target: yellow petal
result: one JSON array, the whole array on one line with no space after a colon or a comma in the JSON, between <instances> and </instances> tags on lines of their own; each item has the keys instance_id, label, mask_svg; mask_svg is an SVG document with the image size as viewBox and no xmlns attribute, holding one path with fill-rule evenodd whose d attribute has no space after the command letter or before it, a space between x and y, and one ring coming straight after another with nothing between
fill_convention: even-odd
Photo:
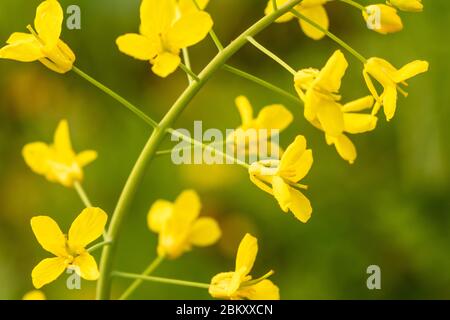
<instances>
[{"instance_id":1,"label":"yellow petal","mask_svg":"<svg viewBox=\"0 0 450 320\"><path fill-rule=\"evenodd\" d=\"M55 132L54 139L54 146L60 153L65 154L70 157L71 156L73 156L73 151L70 136L69 128L67 120L61 120Z\"/></svg>"},{"instance_id":2,"label":"yellow petal","mask_svg":"<svg viewBox=\"0 0 450 320\"><path fill-rule=\"evenodd\" d=\"M209 14L203 11L198 11L183 15L182 15L180 19L176 21L174 25L169 29L167 38L170 47L178 49L188 47L198 43L206 37L213 26L213 22Z\"/></svg>"},{"instance_id":3,"label":"yellow petal","mask_svg":"<svg viewBox=\"0 0 450 320\"><path fill-rule=\"evenodd\" d=\"M117 38L116 43L120 51L136 59L143 60L150 60L154 58L157 53L157 49L152 41L148 38L144 36L137 34L126 34Z\"/></svg>"},{"instance_id":4,"label":"yellow petal","mask_svg":"<svg viewBox=\"0 0 450 320\"><path fill-rule=\"evenodd\" d=\"M179 220L187 221L185 223L190 223L194 221L199 215L201 210L201 202L199 197L197 193L193 190L186 190L181 193L177 198L174 204L174 212Z\"/></svg>"},{"instance_id":5,"label":"yellow petal","mask_svg":"<svg viewBox=\"0 0 450 320\"><path fill-rule=\"evenodd\" d=\"M20 33L13 33L7 41L8 45L0 49L0 58L14 60L24 62L30 62L38 60L44 57L44 55L42 52L41 47L38 41L34 36L30 34Z\"/></svg>"},{"instance_id":6,"label":"yellow petal","mask_svg":"<svg viewBox=\"0 0 450 320\"><path fill-rule=\"evenodd\" d=\"M278 202L281 208L284 212L288 212L291 201L290 188L288 184L280 177L278 176L274 176L272 182L273 193L275 198Z\"/></svg>"},{"instance_id":7,"label":"yellow petal","mask_svg":"<svg viewBox=\"0 0 450 320\"><path fill-rule=\"evenodd\" d=\"M389 0L388 3L389 4L398 8L403 11L410 12L422 12L423 10L423 4L420 2L423 0Z\"/></svg>"},{"instance_id":8,"label":"yellow petal","mask_svg":"<svg viewBox=\"0 0 450 320\"><path fill-rule=\"evenodd\" d=\"M42 288L45 285L55 280L63 273L67 266L66 258L62 257L58 257L54 258L48 258L41 261L32 271L32 281L35 288L38 289Z\"/></svg>"},{"instance_id":9,"label":"yellow petal","mask_svg":"<svg viewBox=\"0 0 450 320\"><path fill-rule=\"evenodd\" d=\"M160 54L154 59L152 63L153 63L152 71L157 75L163 78L164 78L173 73L178 67L181 62L181 60L179 56L171 53L165 52Z\"/></svg>"},{"instance_id":10,"label":"yellow petal","mask_svg":"<svg viewBox=\"0 0 450 320\"><path fill-rule=\"evenodd\" d=\"M166 34L169 28L172 24L175 18L176 12L176 4L175 0L143 0L141 4L140 11L141 25L140 29L140 33L148 37L160 37L161 34Z\"/></svg>"},{"instance_id":11,"label":"yellow petal","mask_svg":"<svg viewBox=\"0 0 450 320\"><path fill-rule=\"evenodd\" d=\"M225 272L215 275L212 279L209 288L209 293L212 297L220 299L230 299L230 292L233 296L239 288L241 282L231 281L235 278L236 272Z\"/></svg>"},{"instance_id":12,"label":"yellow petal","mask_svg":"<svg viewBox=\"0 0 450 320\"><path fill-rule=\"evenodd\" d=\"M310 170L312 166L313 162L313 156L311 150L306 150L306 139L302 136L297 136L293 143L287 148L281 159L279 170L279 174L284 178L289 180L293 182L297 182L305 177Z\"/></svg>"},{"instance_id":13,"label":"yellow petal","mask_svg":"<svg viewBox=\"0 0 450 320\"><path fill-rule=\"evenodd\" d=\"M88 253L83 253L75 258L72 264L76 267L75 268L76 271L83 279L93 281L98 279L99 275L97 264L94 258Z\"/></svg>"},{"instance_id":14,"label":"yellow petal","mask_svg":"<svg viewBox=\"0 0 450 320\"><path fill-rule=\"evenodd\" d=\"M342 109L343 112L357 112L369 109L374 106L374 98L371 96L367 96L362 98L361 98L348 103L343 106Z\"/></svg>"},{"instance_id":15,"label":"yellow petal","mask_svg":"<svg viewBox=\"0 0 450 320\"><path fill-rule=\"evenodd\" d=\"M27 293L23 296L22 300L46 300L46 296L45 295L42 291L38 290L34 290Z\"/></svg>"},{"instance_id":16,"label":"yellow petal","mask_svg":"<svg viewBox=\"0 0 450 320\"><path fill-rule=\"evenodd\" d=\"M159 233L162 229L164 225L173 212L173 205L171 202L163 200L157 200L151 207L148 213L147 218L147 222L149 229L154 232Z\"/></svg>"},{"instance_id":17,"label":"yellow petal","mask_svg":"<svg viewBox=\"0 0 450 320\"><path fill-rule=\"evenodd\" d=\"M76 161L80 167L83 167L87 165L96 160L98 155L96 151L91 150L87 150L82 152L77 155L76 156Z\"/></svg>"},{"instance_id":18,"label":"yellow petal","mask_svg":"<svg viewBox=\"0 0 450 320\"><path fill-rule=\"evenodd\" d=\"M194 222L191 230L189 238L191 243L194 245L203 247L211 245L218 241L221 236L221 231L218 224L214 219L210 218L201 218Z\"/></svg>"},{"instance_id":19,"label":"yellow petal","mask_svg":"<svg viewBox=\"0 0 450 320\"><path fill-rule=\"evenodd\" d=\"M241 119L243 128L244 127L248 126L252 123L253 119L253 109L251 104L247 97L240 95L242 96L238 96L235 100L236 108L237 106Z\"/></svg>"},{"instance_id":20,"label":"yellow petal","mask_svg":"<svg viewBox=\"0 0 450 320\"><path fill-rule=\"evenodd\" d=\"M251 300L280 300L279 288L275 285L274 285L272 281L268 280L264 280L256 284L239 290L239 296Z\"/></svg>"},{"instance_id":21,"label":"yellow petal","mask_svg":"<svg viewBox=\"0 0 450 320\"><path fill-rule=\"evenodd\" d=\"M290 195L291 201L289 208L296 218L302 222L305 223L310 219L312 212L312 208L309 199L304 196L301 192L291 187L289 191L290 191Z\"/></svg>"},{"instance_id":22,"label":"yellow petal","mask_svg":"<svg viewBox=\"0 0 450 320\"><path fill-rule=\"evenodd\" d=\"M257 239L251 235L247 233L242 240L239 246L236 258L236 263L235 270L238 271L244 270L243 273L245 275L249 273L253 267L256 257L258 250L258 246Z\"/></svg>"},{"instance_id":23,"label":"yellow petal","mask_svg":"<svg viewBox=\"0 0 450 320\"><path fill-rule=\"evenodd\" d=\"M251 172L249 172L249 177L252 183L254 183L257 187L273 196L273 191L271 187L270 187L265 183L259 179L256 175ZM252 167L258 163L253 163L255 164L252 164L249 170L250 171Z\"/></svg>"},{"instance_id":24,"label":"yellow petal","mask_svg":"<svg viewBox=\"0 0 450 320\"><path fill-rule=\"evenodd\" d=\"M324 29L328 30L329 26L329 21L327 13L323 6L315 6L308 8L303 8L299 10L300 13L318 24ZM302 19L299 19L300 26L305 34L309 37L315 40L320 40L326 35L324 33L308 23Z\"/></svg>"},{"instance_id":25,"label":"yellow petal","mask_svg":"<svg viewBox=\"0 0 450 320\"><path fill-rule=\"evenodd\" d=\"M26 163L34 172L41 175L45 175L49 169L48 161L50 160L51 154L49 147L45 144L40 142L26 144L22 151L23 156Z\"/></svg>"},{"instance_id":26,"label":"yellow petal","mask_svg":"<svg viewBox=\"0 0 450 320\"><path fill-rule=\"evenodd\" d=\"M333 93L338 92L341 86L341 81L348 67L348 63L343 53L337 49L329 59L326 64L320 72L316 79L315 84L320 86L320 88L328 92Z\"/></svg>"},{"instance_id":27,"label":"yellow petal","mask_svg":"<svg viewBox=\"0 0 450 320\"><path fill-rule=\"evenodd\" d=\"M102 209L98 208L85 208L81 213L73 222L70 228L68 236L68 241L69 245L72 250L80 253L87 245L101 236L105 228L106 223L107 219L107 215Z\"/></svg>"},{"instance_id":28,"label":"yellow petal","mask_svg":"<svg viewBox=\"0 0 450 320\"><path fill-rule=\"evenodd\" d=\"M400 83L409 79L419 74L427 72L429 68L429 62L425 61L416 60L406 65L396 72L394 76L394 81L398 83Z\"/></svg>"},{"instance_id":29,"label":"yellow petal","mask_svg":"<svg viewBox=\"0 0 450 320\"><path fill-rule=\"evenodd\" d=\"M38 216L31 219L31 226L37 240L42 247L49 252L57 256L65 256L67 252L66 249L66 240L64 235L60 229L57 223L51 218L47 216Z\"/></svg>"},{"instance_id":30,"label":"yellow petal","mask_svg":"<svg viewBox=\"0 0 450 320\"><path fill-rule=\"evenodd\" d=\"M38 6L34 23L39 36L43 41L46 47L52 48L56 46L61 33L62 24L63 20L63 10L61 6L58 1L52 0L48 0L43 2Z\"/></svg>"},{"instance_id":31,"label":"yellow petal","mask_svg":"<svg viewBox=\"0 0 450 320\"><path fill-rule=\"evenodd\" d=\"M341 110L340 105L335 102L331 100L326 99L322 99L322 104L318 110L317 115L318 119L324 130L328 135L334 136L338 136L343 132L344 128L344 124L343 113Z\"/></svg>"},{"instance_id":32,"label":"yellow petal","mask_svg":"<svg viewBox=\"0 0 450 320\"><path fill-rule=\"evenodd\" d=\"M383 94L383 100L384 112L386 116L387 121L389 121L394 117L397 105L397 91L396 87L392 86L390 86L385 88L385 90Z\"/></svg>"},{"instance_id":33,"label":"yellow petal","mask_svg":"<svg viewBox=\"0 0 450 320\"><path fill-rule=\"evenodd\" d=\"M293 120L293 116L291 112L282 105L272 105L264 107L259 113L256 119L256 124L257 122L258 129L276 129L281 131L287 128L291 124Z\"/></svg>"},{"instance_id":34,"label":"yellow petal","mask_svg":"<svg viewBox=\"0 0 450 320\"><path fill-rule=\"evenodd\" d=\"M346 113L344 116L345 132L353 134L357 134L371 131L376 128L377 121L377 117L367 114Z\"/></svg>"},{"instance_id":35,"label":"yellow petal","mask_svg":"<svg viewBox=\"0 0 450 320\"><path fill-rule=\"evenodd\" d=\"M331 138L331 140L334 144L338 153L343 159L347 161L351 164L353 164L356 159L357 155L357 152L355 147L351 140L345 135L343 134L335 138L336 137Z\"/></svg>"}]
</instances>

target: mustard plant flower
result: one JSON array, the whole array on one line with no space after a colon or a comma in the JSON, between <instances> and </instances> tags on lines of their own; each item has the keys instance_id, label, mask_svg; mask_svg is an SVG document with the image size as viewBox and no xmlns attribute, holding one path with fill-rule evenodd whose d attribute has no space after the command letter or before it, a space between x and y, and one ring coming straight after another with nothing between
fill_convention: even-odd
<instances>
[{"instance_id":1,"label":"mustard plant flower","mask_svg":"<svg viewBox=\"0 0 450 320\"><path fill-rule=\"evenodd\" d=\"M412 12L421 12L423 11L423 7L422 0L388 0L387 2L389 5L394 6L403 11Z\"/></svg>"},{"instance_id":2,"label":"mustard plant flower","mask_svg":"<svg viewBox=\"0 0 450 320\"><path fill-rule=\"evenodd\" d=\"M397 105L398 91L400 91L406 98L407 94L400 86L401 85L407 86L406 80L423 73L427 72L430 64L426 61L417 60L409 63L400 69L396 69L391 63L383 59L374 57L376 58L370 58L364 66L363 75L367 85L371 93L375 98L377 102L373 112L375 115L382 106L384 107L384 111L387 121L389 121L394 117ZM372 77L381 84L384 90L382 94L379 95L372 81Z\"/></svg>"},{"instance_id":3,"label":"mustard plant flower","mask_svg":"<svg viewBox=\"0 0 450 320\"><path fill-rule=\"evenodd\" d=\"M315 22L328 31L329 27L329 19L324 4L331 0L304 0L295 7L296 10L311 20ZM324 33L301 19L298 19L301 28L306 35L314 40L318 40L322 39L325 35ZM277 23L281 23L290 21L294 18L296 18L294 14L290 13L287 13L282 16L276 20ZM266 7L265 12L266 15L271 14L274 10L273 4L272 0L269 0ZM276 0L277 6L280 7L290 1L288 0Z\"/></svg>"},{"instance_id":4,"label":"mustard plant flower","mask_svg":"<svg viewBox=\"0 0 450 320\"><path fill-rule=\"evenodd\" d=\"M149 229L159 234L159 238L157 250L159 256L165 256L174 259L186 252L191 250L192 246L205 247L214 244L221 236L221 231L217 223L214 219L207 217L198 218L201 210L201 203L199 197L195 191L191 190L186 190L179 195L174 203L164 200L157 200L152 206L149 211L147 219Z\"/></svg>"},{"instance_id":5,"label":"mustard plant flower","mask_svg":"<svg viewBox=\"0 0 450 320\"><path fill-rule=\"evenodd\" d=\"M297 219L305 223L311 218L312 208L310 202L298 189L307 187L298 185L298 182L304 178L308 173L313 163L313 155L310 149L306 150L307 144L306 139L302 136L297 136L293 143L287 148L280 160L262 160L251 164L249 170L250 180L258 187L262 190L274 196L283 211L286 212L291 211Z\"/></svg>"},{"instance_id":6,"label":"mustard plant flower","mask_svg":"<svg viewBox=\"0 0 450 320\"><path fill-rule=\"evenodd\" d=\"M180 53L181 49L189 47L196 44L204 39L213 26L213 22L209 14L203 11L197 10L189 10L183 13L175 0L143 0L140 9L140 16L141 22L139 34L133 33L126 34L117 38L116 43L120 51L139 60L149 61L152 65L152 71L159 76L164 78L171 74L177 69L181 62Z\"/></svg>"},{"instance_id":7,"label":"mustard plant flower","mask_svg":"<svg viewBox=\"0 0 450 320\"><path fill-rule=\"evenodd\" d=\"M240 137L248 138L246 145L246 151L254 152L258 153L260 149L259 142L260 144L262 139L269 139L273 134L277 134L287 128L293 122L293 115L287 108L280 104L276 104L267 106L262 109L255 118L253 108L247 97L241 95L235 99L235 103L240 115L242 124L232 134L227 137L227 141L233 141L237 143ZM269 141L267 143L267 149L279 153L279 146L276 144ZM255 134L252 135L248 132L253 129ZM261 135L261 130L265 130L265 136Z\"/></svg>"},{"instance_id":8,"label":"mustard plant flower","mask_svg":"<svg viewBox=\"0 0 450 320\"><path fill-rule=\"evenodd\" d=\"M96 261L86 250L86 246L101 236L104 230L107 220L107 216L105 212L99 208L86 208L81 213L73 222L70 228L67 236L63 234L58 225L53 219L47 216L39 216L31 218L31 226L37 240L44 249L57 257L47 258L41 261L32 271L32 282L36 289L39 289L45 285L55 280L68 268L73 268L77 274L86 280L94 281L99 277L99 273Z\"/></svg>"},{"instance_id":9,"label":"mustard plant flower","mask_svg":"<svg viewBox=\"0 0 450 320\"><path fill-rule=\"evenodd\" d=\"M261 278L254 280L249 274L253 267L257 255L258 249L257 239L250 234L246 234L242 240L239 246L236 258L235 271L220 273L213 277L209 288L209 292L213 298L237 300L243 299L254 300L280 300L279 288L266 278L274 272L271 271Z\"/></svg>"},{"instance_id":10,"label":"mustard plant flower","mask_svg":"<svg viewBox=\"0 0 450 320\"><path fill-rule=\"evenodd\" d=\"M368 5L363 12L363 17L370 29L381 34L395 33L400 31L403 29L403 25L402 21L395 8L394 7L383 4Z\"/></svg>"},{"instance_id":11,"label":"mustard plant flower","mask_svg":"<svg viewBox=\"0 0 450 320\"><path fill-rule=\"evenodd\" d=\"M60 39L63 20L63 10L57 0L45 0L37 8L34 24L36 30L29 34L17 32L12 34L7 41L7 45L0 49L0 58L26 62L39 61L50 69L58 73L65 73L71 70L76 57L69 46Z\"/></svg>"},{"instance_id":12,"label":"mustard plant flower","mask_svg":"<svg viewBox=\"0 0 450 320\"><path fill-rule=\"evenodd\" d=\"M28 292L23 296L22 300L46 300L46 296L45 295L42 291L38 290L33 290Z\"/></svg>"},{"instance_id":13,"label":"mustard plant flower","mask_svg":"<svg viewBox=\"0 0 450 320\"><path fill-rule=\"evenodd\" d=\"M300 97L304 102L304 117L311 123L320 122L323 129L329 136L338 136L344 131L344 119L339 104L335 102L340 100L339 90L341 86L341 82L348 66L348 63L341 51L336 50L321 71L312 68L300 70L294 78L295 87Z\"/></svg>"},{"instance_id":14,"label":"mustard plant flower","mask_svg":"<svg viewBox=\"0 0 450 320\"><path fill-rule=\"evenodd\" d=\"M28 166L36 173L44 176L51 182L59 183L66 187L72 187L74 183L83 181L83 167L94 161L97 157L97 152L90 150L76 154L73 149L70 138L68 123L65 119L59 123L54 135L54 141L52 145L48 145L42 142L36 142L28 144L23 148L23 156Z\"/></svg>"}]
</instances>

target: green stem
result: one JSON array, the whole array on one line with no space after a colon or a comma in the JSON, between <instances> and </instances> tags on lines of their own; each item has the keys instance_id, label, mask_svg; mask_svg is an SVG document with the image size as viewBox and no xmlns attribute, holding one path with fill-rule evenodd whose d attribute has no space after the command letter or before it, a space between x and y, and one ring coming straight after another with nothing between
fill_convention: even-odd
<instances>
[{"instance_id":1,"label":"green stem","mask_svg":"<svg viewBox=\"0 0 450 320\"><path fill-rule=\"evenodd\" d=\"M103 247L111 244L113 242L110 240L106 240L104 241L103 241L94 245L91 247L87 249L87 252L91 253Z\"/></svg>"},{"instance_id":2,"label":"green stem","mask_svg":"<svg viewBox=\"0 0 450 320\"><path fill-rule=\"evenodd\" d=\"M293 75L295 76L297 72L288 64L272 52L266 48L258 42L252 37L248 35L247 40L247 41L251 43L253 45L259 50L266 55L279 64L289 72Z\"/></svg>"},{"instance_id":3,"label":"green stem","mask_svg":"<svg viewBox=\"0 0 450 320\"><path fill-rule=\"evenodd\" d=\"M367 59L344 41L326 29L319 25L319 24L308 18L299 12L295 9L292 9L291 12L300 19L303 20L315 28L319 30L325 34L331 39L337 43L345 49L364 64L367 62Z\"/></svg>"},{"instance_id":4,"label":"green stem","mask_svg":"<svg viewBox=\"0 0 450 320\"><path fill-rule=\"evenodd\" d=\"M192 84L193 81L192 80L198 81L200 80L196 74L187 66L182 63L180 63L180 66L183 71L188 75L189 83L190 84Z\"/></svg>"},{"instance_id":5,"label":"green stem","mask_svg":"<svg viewBox=\"0 0 450 320\"><path fill-rule=\"evenodd\" d=\"M71 68L74 72L98 88L104 92L112 97L136 115L154 128L158 126L157 122L152 119L143 112L138 108L128 101L116 93L112 90L96 80L78 68L74 66Z\"/></svg>"},{"instance_id":6,"label":"green stem","mask_svg":"<svg viewBox=\"0 0 450 320\"><path fill-rule=\"evenodd\" d=\"M184 63L185 67L192 73L191 65L190 60L189 53L187 48L183 48L182 50ZM187 75L189 84L190 84L194 81L194 77L190 74L187 71ZM183 66L182 67L183 69Z\"/></svg>"},{"instance_id":7,"label":"green stem","mask_svg":"<svg viewBox=\"0 0 450 320\"><path fill-rule=\"evenodd\" d=\"M82 201L86 208L94 207L92 205L92 204L89 199L81 184L79 182L75 182L74 185L74 187Z\"/></svg>"},{"instance_id":8,"label":"green stem","mask_svg":"<svg viewBox=\"0 0 450 320\"><path fill-rule=\"evenodd\" d=\"M362 11L365 11L365 7L362 5L352 0L340 0L340 1L348 4Z\"/></svg>"},{"instance_id":9,"label":"green stem","mask_svg":"<svg viewBox=\"0 0 450 320\"><path fill-rule=\"evenodd\" d=\"M141 285L144 280L142 279L136 279L124 292L119 298L119 300L125 300ZM142 274L144 276L148 276L152 273L153 273L155 269L159 266L164 259L164 257L162 256L158 256L147 268Z\"/></svg>"},{"instance_id":10,"label":"green stem","mask_svg":"<svg viewBox=\"0 0 450 320\"><path fill-rule=\"evenodd\" d=\"M108 231L108 235L114 241L111 245L104 248L100 265L100 275L97 286L97 299L106 299L110 297L111 282L110 279L115 251L118 243L117 238L120 233L123 221L129 211L132 201L145 174L147 166L154 156L164 137L165 133L172 125L185 108L213 75L241 48L246 44L248 36L254 36L269 26L277 19L299 3L302 0L291 0L275 12L262 18L238 37L219 53L215 57L203 70L199 75L199 81L191 84L181 95L168 112L160 123L154 130L151 136L142 151L126 183L112 217Z\"/></svg>"},{"instance_id":11,"label":"green stem","mask_svg":"<svg viewBox=\"0 0 450 320\"><path fill-rule=\"evenodd\" d=\"M302 102L299 98L280 88L264 80L246 72L236 68L228 65L223 65L223 69L227 71L243 78L251 81L261 86L266 88L287 98L295 104L302 103Z\"/></svg>"},{"instance_id":12,"label":"green stem","mask_svg":"<svg viewBox=\"0 0 450 320\"><path fill-rule=\"evenodd\" d=\"M118 277L132 279L139 279L143 281L148 281L161 283L177 285L182 286L192 287L205 289L209 289L210 285L208 284L181 280L165 278L159 277L147 276L136 274L121 272L117 272L117 271L112 273L113 276Z\"/></svg>"}]
</instances>

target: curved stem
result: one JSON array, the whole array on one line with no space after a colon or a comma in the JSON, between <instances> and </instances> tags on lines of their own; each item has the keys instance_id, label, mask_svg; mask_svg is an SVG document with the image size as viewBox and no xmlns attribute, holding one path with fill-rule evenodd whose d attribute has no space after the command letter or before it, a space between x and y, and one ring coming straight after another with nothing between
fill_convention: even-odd
<instances>
[{"instance_id":1,"label":"curved stem","mask_svg":"<svg viewBox=\"0 0 450 320\"><path fill-rule=\"evenodd\" d=\"M147 281L163 283L176 285L183 286L193 287L205 289L209 289L210 285L205 283L201 283L189 281L180 280L176 279L171 279L159 277L147 276L136 274L121 272L115 271L112 275L116 277L126 278L133 279L139 279L143 281Z\"/></svg>"},{"instance_id":2,"label":"curved stem","mask_svg":"<svg viewBox=\"0 0 450 320\"><path fill-rule=\"evenodd\" d=\"M253 45L259 50L266 55L279 64L294 76L296 75L296 71L288 64L272 52L266 48L258 42L252 37L248 35L247 40L247 41L251 43Z\"/></svg>"},{"instance_id":3,"label":"curved stem","mask_svg":"<svg viewBox=\"0 0 450 320\"><path fill-rule=\"evenodd\" d=\"M142 279L136 279L124 292L119 298L119 300L125 300L141 285L144 280ZM159 266L164 259L164 257L162 256L158 256L147 268L142 274L144 276L148 276L152 273L153 273L155 269Z\"/></svg>"},{"instance_id":4,"label":"curved stem","mask_svg":"<svg viewBox=\"0 0 450 320\"><path fill-rule=\"evenodd\" d=\"M93 206L88 197L82 186L79 182L75 182L74 185L74 187L82 201L86 208L93 207Z\"/></svg>"},{"instance_id":5,"label":"curved stem","mask_svg":"<svg viewBox=\"0 0 450 320\"><path fill-rule=\"evenodd\" d=\"M113 242L110 240L106 240L104 241L103 241L94 245L91 247L87 249L87 252L91 253L103 247L111 244Z\"/></svg>"},{"instance_id":6,"label":"curved stem","mask_svg":"<svg viewBox=\"0 0 450 320\"><path fill-rule=\"evenodd\" d=\"M146 122L154 128L158 126L157 122L152 119L143 112L138 108L128 101L104 85L87 74L81 70L74 66L71 68L74 72L98 88L104 92L112 97L128 109L140 118Z\"/></svg>"},{"instance_id":7,"label":"curved stem","mask_svg":"<svg viewBox=\"0 0 450 320\"><path fill-rule=\"evenodd\" d=\"M291 0L272 14L265 16L248 29L221 51L216 56L203 70L198 76L200 81L192 83L181 95L155 129L142 151L128 179L120 197L112 218L108 231L108 235L114 241L111 245L104 248L100 265L100 275L97 286L97 299L106 299L110 297L111 282L110 279L115 251L118 243L117 239L120 233L122 223L128 212L133 199L140 184L145 174L147 166L154 156L160 144L164 137L165 131L169 129L181 113L200 90L213 75L218 70L242 47L247 43L247 37L255 35L270 25L279 17L286 13L302 0Z\"/></svg>"},{"instance_id":8,"label":"curved stem","mask_svg":"<svg viewBox=\"0 0 450 320\"><path fill-rule=\"evenodd\" d=\"M227 71L243 78L251 81L261 86L266 88L287 98L294 103L302 103L302 102L299 98L280 88L266 81L246 72L236 68L229 65L225 65L224 64L223 69Z\"/></svg>"},{"instance_id":9,"label":"curved stem","mask_svg":"<svg viewBox=\"0 0 450 320\"><path fill-rule=\"evenodd\" d=\"M182 51L184 63L184 66L191 72L192 72L190 59L189 54L189 52L187 48L183 48ZM189 84L191 84L194 80L194 79L187 71L187 75ZM183 67L182 65L181 67Z\"/></svg>"},{"instance_id":10,"label":"curved stem","mask_svg":"<svg viewBox=\"0 0 450 320\"><path fill-rule=\"evenodd\" d=\"M345 49L364 64L366 64L367 60L366 58L354 49L344 41L326 29L321 26L317 23L305 16L298 11L292 8L291 12L298 18L305 21L306 22L318 30L319 30L325 34L331 39L337 43Z\"/></svg>"}]
</instances>

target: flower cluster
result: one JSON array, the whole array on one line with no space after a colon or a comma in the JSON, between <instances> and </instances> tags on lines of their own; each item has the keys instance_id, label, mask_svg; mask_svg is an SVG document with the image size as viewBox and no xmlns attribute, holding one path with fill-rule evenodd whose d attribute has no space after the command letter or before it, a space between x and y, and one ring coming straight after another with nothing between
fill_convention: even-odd
<instances>
[{"instance_id":1,"label":"flower cluster","mask_svg":"<svg viewBox=\"0 0 450 320\"><path fill-rule=\"evenodd\" d=\"M199 195L193 190L184 190L173 203L163 199L155 201L147 214L147 223L150 230L158 234L157 258L142 275L133 275L117 272L110 274L109 265L99 269L91 252L102 246L114 245L131 196L136 192L137 182L143 174L142 168L151 160L165 133L170 132L174 119L207 80L199 78L190 68L187 49L203 40L209 33L219 49L218 57L204 69L208 75L224 66L227 59L248 41L292 73L297 97L260 79L255 81L266 87L285 94L303 106L304 119L324 133L327 144L334 146L340 157L352 164L357 159L357 150L349 136L373 131L377 127L379 110L383 108L387 122L394 118L399 93L408 96L401 86L407 86L406 81L428 70L428 62L420 60L413 61L398 69L384 59L375 57L367 59L329 31L330 24L325 6L330 0L270 0L265 8L266 21L255 25L224 49L213 30L213 19L205 10L209 0L142 0L140 8L140 25L138 33L130 33L117 37L116 43L120 51L136 59L150 62L152 72L165 79L179 68L186 72L190 82L199 81L196 86L190 86L159 125L133 105L74 66L75 54L61 39L63 12L58 0L45 0L38 6L33 27L28 27L29 33L13 33L0 51L0 58L26 62L39 61L54 72L63 73L73 70L122 104L156 129L123 192L109 228L105 231L107 215L102 209L92 206L81 186L84 177L83 168L97 158L97 153L91 150L77 153L73 150L67 120L62 120L57 127L52 145L37 141L23 147L23 156L30 169L50 181L77 190L86 207L74 220L66 236L49 216L36 216L31 219L31 227L40 245L56 257L43 259L32 271L32 282L36 290L58 278L68 268L73 268L83 279L92 280L104 277L99 290L101 298L111 276L118 275L136 279L123 296L128 296L144 280L153 280L149 275L164 258L175 259L197 247L206 247L214 244L220 239L222 232L217 221L210 217L200 217L201 203ZM296 71L257 42L248 34L263 30L270 18L274 22L281 23L297 19L303 32L310 38L318 41L327 35L361 61L363 78L370 94L356 99L342 99L340 91L349 64L342 50L336 50L322 68L304 68ZM304 135L299 134L284 151L280 145L272 145L273 149L279 150L280 157L245 163L251 183L275 198L282 211L292 213L296 219L306 224L311 217L313 209L310 201L303 193L308 187L301 183L313 166L313 154ZM207 284L193 285L208 288L211 297L225 299L280 299L279 288L267 278L272 275L273 271L255 280L250 275L258 250L257 238L246 233L239 246L234 271L219 273ZM381 34L397 32L403 29L403 23L396 10L418 12L423 10L422 0L390 0L385 4L361 5L353 0L340 0L359 9L369 28ZM252 105L244 95L234 100L242 121L236 132L245 135L246 131L263 129L282 131L292 124L294 116L284 105L274 104L262 108L256 116ZM45 295L39 291L32 291L23 299L44 299ZM104 263L108 265L114 250L104 250ZM159 278L159 282L186 284L188 282ZM103 235L104 241L89 248L87 246ZM235 141L240 137L234 134L227 137L226 142ZM255 77L238 70L245 78L255 80ZM243 151L250 152L255 141L248 141L250 146Z\"/></svg>"}]
</instances>

